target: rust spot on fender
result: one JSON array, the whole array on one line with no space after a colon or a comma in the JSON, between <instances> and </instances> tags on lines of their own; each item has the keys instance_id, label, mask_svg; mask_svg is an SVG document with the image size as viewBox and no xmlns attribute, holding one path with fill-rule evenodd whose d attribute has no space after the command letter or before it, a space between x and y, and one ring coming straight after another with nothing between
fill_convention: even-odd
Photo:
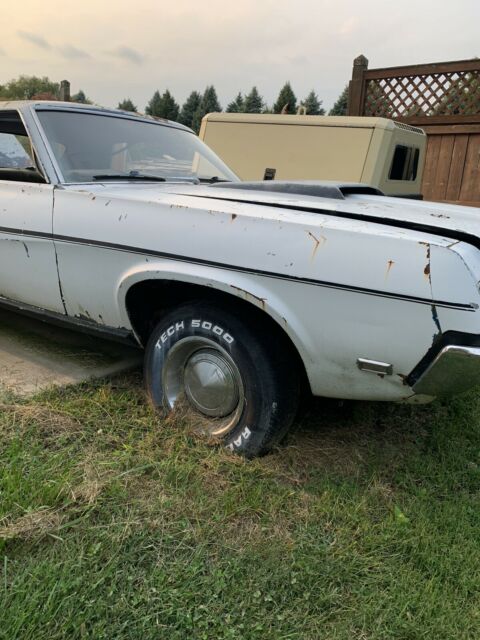
<instances>
[{"instance_id":1,"label":"rust spot on fender","mask_svg":"<svg viewBox=\"0 0 480 640\"><path fill-rule=\"evenodd\" d=\"M386 273L385 275L385 279L387 278L392 267L395 263L393 260L388 260L387 265Z\"/></svg>"},{"instance_id":2,"label":"rust spot on fender","mask_svg":"<svg viewBox=\"0 0 480 640\"><path fill-rule=\"evenodd\" d=\"M431 285L431 247L430 243L426 242L420 242L418 243L426 247L426 258L427 262L423 271L425 277L429 280L429 281Z\"/></svg>"},{"instance_id":3,"label":"rust spot on fender","mask_svg":"<svg viewBox=\"0 0 480 640\"><path fill-rule=\"evenodd\" d=\"M315 258L317 252L320 246L321 247L326 241L326 237L322 235L321 235L319 240L312 232L308 231L307 234L311 237L315 244L314 245L310 259L311 262L313 262Z\"/></svg>"}]
</instances>

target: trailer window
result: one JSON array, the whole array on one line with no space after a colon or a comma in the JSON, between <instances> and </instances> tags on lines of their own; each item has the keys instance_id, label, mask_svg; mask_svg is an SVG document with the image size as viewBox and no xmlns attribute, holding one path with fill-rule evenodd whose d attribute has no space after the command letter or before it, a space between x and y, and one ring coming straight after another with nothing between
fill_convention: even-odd
<instances>
[{"instance_id":1,"label":"trailer window","mask_svg":"<svg viewBox=\"0 0 480 640\"><path fill-rule=\"evenodd\" d=\"M415 147L411 147L403 145L396 145L389 174L389 179L393 180L414 181L417 176L419 157L419 149Z\"/></svg>"}]
</instances>

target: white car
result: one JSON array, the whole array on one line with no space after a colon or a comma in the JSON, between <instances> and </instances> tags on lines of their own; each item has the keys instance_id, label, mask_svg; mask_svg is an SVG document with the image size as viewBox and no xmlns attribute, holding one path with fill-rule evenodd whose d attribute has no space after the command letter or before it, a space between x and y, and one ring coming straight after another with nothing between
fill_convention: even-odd
<instances>
[{"instance_id":1,"label":"white car","mask_svg":"<svg viewBox=\"0 0 480 640\"><path fill-rule=\"evenodd\" d=\"M294 417L302 383L317 396L371 400L424 402L446 393L458 392L480 381L480 209L383 197L369 186L313 182L278 182L242 183L190 130L178 124L95 107L56 102L0 102L0 303L75 327L135 342L145 348L145 377L148 394L157 407L186 406L201 416L202 428L235 451L251 456L267 451L286 432Z\"/></svg>"}]
</instances>

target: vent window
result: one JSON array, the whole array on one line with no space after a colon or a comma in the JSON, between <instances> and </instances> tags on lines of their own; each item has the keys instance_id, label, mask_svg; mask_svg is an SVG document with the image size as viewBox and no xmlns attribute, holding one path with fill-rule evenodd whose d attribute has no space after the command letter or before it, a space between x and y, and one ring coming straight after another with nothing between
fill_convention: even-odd
<instances>
[{"instance_id":1,"label":"vent window","mask_svg":"<svg viewBox=\"0 0 480 640\"><path fill-rule=\"evenodd\" d=\"M389 179L393 180L414 181L417 176L419 157L419 149L415 147L411 147L403 145L396 145L389 174Z\"/></svg>"}]
</instances>

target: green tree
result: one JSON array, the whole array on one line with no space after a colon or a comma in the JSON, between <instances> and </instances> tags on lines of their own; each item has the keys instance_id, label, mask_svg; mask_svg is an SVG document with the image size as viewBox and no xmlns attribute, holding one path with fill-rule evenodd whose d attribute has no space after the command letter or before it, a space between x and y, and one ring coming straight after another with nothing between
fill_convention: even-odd
<instances>
[{"instance_id":1,"label":"green tree","mask_svg":"<svg viewBox=\"0 0 480 640\"><path fill-rule=\"evenodd\" d=\"M179 114L179 106L168 89L161 95L161 104L159 116L170 120L177 121Z\"/></svg>"},{"instance_id":2,"label":"green tree","mask_svg":"<svg viewBox=\"0 0 480 640\"><path fill-rule=\"evenodd\" d=\"M151 116L173 120L177 120L179 113L179 107L168 89L161 95L157 89L146 107L146 113Z\"/></svg>"},{"instance_id":3,"label":"green tree","mask_svg":"<svg viewBox=\"0 0 480 640\"><path fill-rule=\"evenodd\" d=\"M303 101L303 106L305 107L307 115L325 115L325 110L322 106L322 101L318 99L318 97L314 90L312 90Z\"/></svg>"},{"instance_id":4,"label":"green tree","mask_svg":"<svg viewBox=\"0 0 480 640\"><path fill-rule=\"evenodd\" d=\"M348 101L348 95L349 89L347 85L337 99L329 113L329 115L334 116L342 116L347 115Z\"/></svg>"},{"instance_id":5,"label":"green tree","mask_svg":"<svg viewBox=\"0 0 480 640\"><path fill-rule=\"evenodd\" d=\"M274 113L282 113L295 114L297 106L296 103L296 97L289 82L286 83L281 90L275 103L273 107Z\"/></svg>"},{"instance_id":6,"label":"green tree","mask_svg":"<svg viewBox=\"0 0 480 640\"><path fill-rule=\"evenodd\" d=\"M211 85L206 88L201 100L200 104L194 115L192 123L192 128L198 133L200 129L201 121L206 114L216 112L221 112L222 109L219 103L216 91L213 85Z\"/></svg>"},{"instance_id":7,"label":"green tree","mask_svg":"<svg viewBox=\"0 0 480 640\"><path fill-rule=\"evenodd\" d=\"M239 113L244 111L244 99L241 93L242 92L239 92L236 97L233 101L229 103L226 109L226 112L233 113Z\"/></svg>"},{"instance_id":8,"label":"green tree","mask_svg":"<svg viewBox=\"0 0 480 640\"><path fill-rule=\"evenodd\" d=\"M21 75L17 78L9 81L4 85L0 85L0 99L22 100L31 99L36 95L41 94L49 95L58 98L59 92L59 83L51 81L48 77L41 77Z\"/></svg>"},{"instance_id":9,"label":"green tree","mask_svg":"<svg viewBox=\"0 0 480 640\"><path fill-rule=\"evenodd\" d=\"M70 97L72 102L87 104L92 104L92 101L85 95L84 91L80 89L77 93Z\"/></svg>"},{"instance_id":10,"label":"green tree","mask_svg":"<svg viewBox=\"0 0 480 640\"><path fill-rule=\"evenodd\" d=\"M256 86L253 86L249 94L245 96L244 105L244 112L249 113L261 113L264 107L264 102L257 89Z\"/></svg>"},{"instance_id":11,"label":"green tree","mask_svg":"<svg viewBox=\"0 0 480 640\"><path fill-rule=\"evenodd\" d=\"M196 112L200 105L202 97L198 91L192 91L183 105L180 112L178 120L180 123L191 128L193 123L194 116Z\"/></svg>"},{"instance_id":12,"label":"green tree","mask_svg":"<svg viewBox=\"0 0 480 640\"><path fill-rule=\"evenodd\" d=\"M128 99L125 99L120 102L119 103L117 108L121 110L133 112L137 112L137 108L129 97Z\"/></svg>"},{"instance_id":13,"label":"green tree","mask_svg":"<svg viewBox=\"0 0 480 640\"><path fill-rule=\"evenodd\" d=\"M158 90L156 90L147 105L145 109L145 114L152 116L159 116L162 107L162 103L160 94Z\"/></svg>"}]
</instances>

